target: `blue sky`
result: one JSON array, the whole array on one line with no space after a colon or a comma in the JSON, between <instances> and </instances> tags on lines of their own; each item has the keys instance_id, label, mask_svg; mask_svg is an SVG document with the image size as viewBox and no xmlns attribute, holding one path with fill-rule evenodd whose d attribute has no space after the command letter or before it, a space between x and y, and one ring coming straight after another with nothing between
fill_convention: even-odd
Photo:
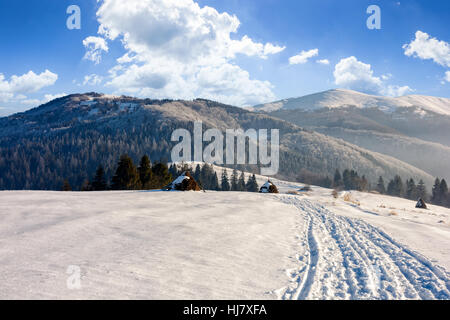
<instances>
[{"instance_id":1,"label":"blue sky","mask_svg":"<svg viewBox=\"0 0 450 320\"><path fill-rule=\"evenodd\" d=\"M143 97L188 99L202 97L241 106L267 102L342 87L380 95L418 94L450 97L450 27L450 1L402 1L324 0L318 1L280 0L130 0L125 2L117 0L28 0L0 1L0 36L2 43L0 54L0 116L28 109L62 94L94 91L117 95L124 94ZM70 30L66 27L67 9L71 5L78 5L81 10L81 30ZM371 5L378 5L381 11L381 30L369 30L365 24L369 16L365 10Z\"/></svg>"}]
</instances>

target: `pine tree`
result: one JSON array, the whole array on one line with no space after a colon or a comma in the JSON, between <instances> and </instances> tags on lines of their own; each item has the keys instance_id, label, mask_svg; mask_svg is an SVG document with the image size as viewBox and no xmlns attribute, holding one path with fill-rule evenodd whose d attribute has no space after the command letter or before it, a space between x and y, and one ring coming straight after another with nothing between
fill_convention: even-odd
<instances>
[{"instance_id":1,"label":"pine tree","mask_svg":"<svg viewBox=\"0 0 450 320\"><path fill-rule=\"evenodd\" d=\"M333 186L334 188L338 188L342 186L342 177L340 172L339 169L336 169L334 177Z\"/></svg>"},{"instance_id":2,"label":"pine tree","mask_svg":"<svg viewBox=\"0 0 450 320\"><path fill-rule=\"evenodd\" d=\"M201 171L200 176L200 180L202 185L205 190L214 190L215 186L214 175L214 169L209 164L205 163L202 168Z\"/></svg>"},{"instance_id":3,"label":"pine tree","mask_svg":"<svg viewBox=\"0 0 450 320\"><path fill-rule=\"evenodd\" d=\"M343 184L345 189L347 190L351 190L352 188L351 174L349 170L347 168L343 173Z\"/></svg>"},{"instance_id":4,"label":"pine tree","mask_svg":"<svg viewBox=\"0 0 450 320\"><path fill-rule=\"evenodd\" d=\"M141 159L140 164L138 170L139 178L140 182L140 186L143 190L147 190L151 189L153 182L153 177L151 163L149 157L145 154Z\"/></svg>"},{"instance_id":5,"label":"pine tree","mask_svg":"<svg viewBox=\"0 0 450 320\"><path fill-rule=\"evenodd\" d=\"M231 191L239 191L238 188L238 173L236 169L234 169L231 178Z\"/></svg>"},{"instance_id":6,"label":"pine tree","mask_svg":"<svg viewBox=\"0 0 450 320\"><path fill-rule=\"evenodd\" d=\"M194 174L194 179L198 182L200 181L201 177L201 168L199 164L197 164Z\"/></svg>"},{"instance_id":7,"label":"pine tree","mask_svg":"<svg viewBox=\"0 0 450 320\"><path fill-rule=\"evenodd\" d=\"M383 179L382 176L380 176L376 187L376 191L377 191L381 194L385 194L386 192L385 184Z\"/></svg>"},{"instance_id":8,"label":"pine tree","mask_svg":"<svg viewBox=\"0 0 450 320\"><path fill-rule=\"evenodd\" d=\"M230 191L230 185L228 175L226 169L223 169L221 179L221 190L224 191Z\"/></svg>"},{"instance_id":9,"label":"pine tree","mask_svg":"<svg viewBox=\"0 0 450 320\"><path fill-rule=\"evenodd\" d=\"M425 184L423 180L420 180L417 186L416 191L416 196L418 199L420 198L425 201L427 201L428 197L426 188Z\"/></svg>"},{"instance_id":10,"label":"pine tree","mask_svg":"<svg viewBox=\"0 0 450 320\"><path fill-rule=\"evenodd\" d=\"M103 191L107 190L107 185L104 168L103 167L102 165L99 165L96 171L96 173L92 183L92 190L95 191Z\"/></svg>"},{"instance_id":11,"label":"pine tree","mask_svg":"<svg viewBox=\"0 0 450 320\"><path fill-rule=\"evenodd\" d=\"M417 195L417 188L414 179L410 178L412 179L407 180L406 185L406 198L412 200L418 200L416 199Z\"/></svg>"},{"instance_id":12,"label":"pine tree","mask_svg":"<svg viewBox=\"0 0 450 320\"><path fill-rule=\"evenodd\" d=\"M448 186L445 179L442 179L440 185L439 189L440 199L440 204L444 206L448 205L449 195Z\"/></svg>"},{"instance_id":13,"label":"pine tree","mask_svg":"<svg viewBox=\"0 0 450 320\"><path fill-rule=\"evenodd\" d=\"M439 178L436 178L434 185L432 189L432 196L431 201L435 204L440 204L441 199L440 194L440 188L441 182Z\"/></svg>"},{"instance_id":14,"label":"pine tree","mask_svg":"<svg viewBox=\"0 0 450 320\"><path fill-rule=\"evenodd\" d=\"M152 188L157 189L163 188L164 187L171 183L173 179L171 174L169 172L167 164L160 162L155 164L152 168L152 172L154 184L153 183Z\"/></svg>"},{"instance_id":15,"label":"pine tree","mask_svg":"<svg viewBox=\"0 0 450 320\"><path fill-rule=\"evenodd\" d=\"M243 192L246 191L246 187L245 176L244 172L241 172L241 174L238 181L237 187L238 191L239 191Z\"/></svg>"},{"instance_id":16,"label":"pine tree","mask_svg":"<svg viewBox=\"0 0 450 320\"><path fill-rule=\"evenodd\" d=\"M131 158L127 155L121 155L119 163L116 172L112 179L112 184L111 186L113 190L135 190L139 185L139 178L137 170Z\"/></svg>"},{"instance_id":17,"label":"pine tree","mask_svg":"<svg viewBox=\"0 0 450 320\"><path fill-rule=\"evenodd\" d=\"M72 191L72 189L70 185L68 180L66 179L65 179L61 188L61 191L66 191L64 192Z\"/></svg>"},{"instance_id":18,"label":"pine tree","mask_svg":"<svg viewBox=\"0 0 450 320\"><path fill-rule=\"evenodd\" d=\"M400 176L396 175L394 179L389 182L388 187L387 193L392 196L401 197L403 196L404 192L404 188L402 180Z\"/></svg>"},{"instance_id":19,"label":"pine tree","mask_svg":"<svg viewBox=\"0 0 450 320\"><path fill-rule=\"evenodd\" d=\"M246 184L246 188L247 192L257 192L259 191L259 187L257 183L255 174L253 174L248 180Z\"/></svg>"},{"instance_id":20,"label":"pine tree","mask_svg":"<svg viewBox=\"0 0 450 320\"><path fill-rule=\"evenodd\" d=\"M216 191L220 191L220 188L217 174L215 171L213 177L212 181L211 190Z\"/></svg>"},{"instance_id":21,"label":"pine tree","mask_svg":"<svg viewBox=\"0 0 450 320\"><path fill-rule=\"evenodd\" d=\"M174 163L172 163L169 168L169 172L172 176L173 177L178 177L180 175L176 164Z\"/></svg>"}]
</instances>

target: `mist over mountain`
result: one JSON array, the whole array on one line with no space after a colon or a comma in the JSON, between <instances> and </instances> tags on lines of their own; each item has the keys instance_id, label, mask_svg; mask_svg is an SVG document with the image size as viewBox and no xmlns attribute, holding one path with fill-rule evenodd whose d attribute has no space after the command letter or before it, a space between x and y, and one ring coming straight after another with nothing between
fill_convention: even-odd
<instances>
[{"instance_id":1,"label":"mist over mountain","mask_svg":"<svg viewBox=\"0 0 450 320\"><path fill-rule=\"evenodd\" d=\"M254 107L254 110L264 111L273 116L290 122L299 126L341 139L369 150L389 155L421 169L435 176L450 178L450 99L415 95L395 98L373 96L353 91L337 89L298 98L288 99Z\"/></svg>"},{"instance_id":2,"label":"mist over mountain","mask_svg":"<svg viewBox=\"0 0 450 320\"><path fill-rule=\"evenodd\" d=\"M380 175L388 179L398 174L405 178L423 179L427 184L432 184L433 177L425 171L394 158L359 147L353 144L302 128L296 125L265 114L257 113L211 101L201 99L186 101L140 99L129 97L117 97L93 93L71 95L57 99L32 110L0 119L0 189L59 189L64 178L68 179L72 186L81 186L84 180L91 177L100 163L104 165L107 176L111 177L120 154L128 153L136 162L143 154L148 154L153 161L163 160L170 161L171 148L176 144L170 141L171 133L177 129L184 128L193 131L193 121L203 121L204 129L217 128L223 131L227 129L280 129L280 170L278 177L296 181L301 170L307 170L316 174L332 176L335 170L354 169L374 183ZM257 172L257 166L241 166L240 168Z\"/></svg>"}]
</instances>

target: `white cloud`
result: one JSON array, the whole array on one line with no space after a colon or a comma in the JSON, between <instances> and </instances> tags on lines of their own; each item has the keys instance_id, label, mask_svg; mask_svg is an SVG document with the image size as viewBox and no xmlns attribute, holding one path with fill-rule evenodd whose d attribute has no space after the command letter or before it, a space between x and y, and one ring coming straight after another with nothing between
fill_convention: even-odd
<instances>
[{"instance_id":1,"label":"white cloud","mask_svg":"<svg viewBox=\"0 0 450 320\"><path fill-rule=\"evenodd\" d=\"M23 100L27 99L24 94L32 93L36 92L45 87L53 85L58 79L58 75L47 70L40 74L36 74L32 71L29 72L20 76L13 75L8 81L3 74L0 74L0 101L5 102Z\"/></svg>"},{"instance_id":2,"label":"white cloud","mask_svg":"<svg viewBox=\"0 0 450 320\"><path fill-rule=\"evenodd\" d=\"M330 63L328 59L323 59L315 61L319 64L325 65L329 65Z\"/></svg>"},{"instance_id":3,"label":"white cloud","mask_svg":"<svg viewBox=\"0 0 450 320\"><path fill-rule=\"evenodd\" d=\"M94 74L90 74L92 75L86 75L84 78L83 85L89 85L93 86L98 85L103 81L103 78L101 76Z\"/></svg>"},{"instance_id":4,"label":"white cloud","mask_svg":"<svg viewBox=\"0 0 450 320\"><path fill-rule=\"evenodd\" d=\"M108 52L109 49L105 39L98 37L90 36L83 40L83 45L84 45L86 49L86 53L85 54L84 59L92 61L96 64L100 63L101 59L102 51Z\"/></svg>"},{"instance_id":5,"label":"white cloud","mask_svg":"<svg viewBox=\"0 0 450 320\"><path fill-rule=\"evenodd\" d=\"M58 94L45 94L43 99L42 100L38 99L29 99L25 97L21 98L23 99L18 99L18 102L29 107L35 107L44 104L53 100L67 95L66 93L60 93Z\"/></svg>"},{"instance_id":6,"label":"white cloud","mask_svg":"<svg viewBox=\"0 0 450 320\"><path fill-rule=\"evenodd\" d=\"M380 93L384 95L396 97L403 96L413 92L415 91L408 86L389 85L383 89Z\"/></svg>"},{"instance_id":7,"label":"white cloud","mask_svg":"<svg viewBox=\"0 0 450 320\"><path fill-rule=\"evenodd\" d=\"M60 93L56 94L45 94L44 96L43 103L45 103L61 97L67 96L67 93Z\"/></svg>"},{"instance_id":8,"label":"white cloud","mask_svg":"<svg viewBox=\"0 0 450 320\"><path fill-rule=\"evenodd\" d=\"M131 0L127 1L113 0L103 0L97 12L99 27L99 34L106 39L113 40L120 39L126 51L125 55L117 60L118 64L109 71L111 80L105 84L114 88L116 92L144 96L190 99L196 97L202 97L242 105L264 102L275 98L270 82L253 80L247 72L235 64L234 59L239 55L243 55L265 59L286 49L271 43L258 43L246 35L237 40L232 38L239 28L240 22L238 18L225 12L220 14L216 9L207 6L201 7L192 0ZM208 81L207 72L214 72L213 76L221 85ZM236 88L237 82L242 87Z\"/></svg>"},{"instance_id":9,"label":"white cloud","mask_svg":"<svg viewBox=\"0 0 450 320\"><path fill-rule=\"evenodd\" d=\"M445 79L444 77L445 81L450 82L450 71L447 71L445 74Z\"/></svg>"},{"instance_id":10,"label":"white cloud","mask_svg":"<svg viewBox=\"0 0 450 320\"><path fill-rule=\"evenodd\" d=\"M415 39L411 43L403 45L404 52L406 56L411 56L425 60L428 59L432 59L436 63L445 66L450 67L450 44L444 41L440 41L436 38L432 38L426 33L419 30L415 35Z\"/></svg>"},{"instance_id":11,"label":"white cloud","mask_svg":"<svg viewBox=\"0 0 450 320\"><path fill-rule=\"evenodd\" d=\"M313 57L318 56L319 52L319 50L317 49L312 49L308 51L301 51L299 54L289 58L289 63L292 65L299 64L303 64L307 62L308 60L309 59Z\"/></svg>"},{"instance_id":12,"label":"white cloud","mask_svg":"<svg viewBox=\"0 0 450 320\"><path fill-rule=\"evenodd\" d=\"M413 91L410 87L406 86L388 85L383 81L391 78L390 74L379 77L374 76L372 68L370 64L366 64L360 61L358 61L356 57L352 56L347 58L341 59L339 63L335 67L334 74L335 80L335 84L341 87L350 89L371 94L375 94L393 96L401 96Z\"/></svg>"}]
</instances>

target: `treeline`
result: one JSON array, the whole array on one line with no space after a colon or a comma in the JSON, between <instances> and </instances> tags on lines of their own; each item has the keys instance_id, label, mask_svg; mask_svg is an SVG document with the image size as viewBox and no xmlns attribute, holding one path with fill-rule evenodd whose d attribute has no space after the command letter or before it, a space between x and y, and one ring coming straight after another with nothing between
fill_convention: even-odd
<instances>
[{"instance_id":1,"label":"treeline","mask_svg":"<svg viewBox=\"0 0 450 320\"><path fill-rule=\"evenodd\" d=\"M229 179L226 169L223 170L220 181L213 167L209 164L197 165L195 169L185 164L178 165L172 164L169 168L166 163L162 161L153 164L147 154L142 157L138 166L134 164L132 158L127 155L122 155L116 167L115 173L109 181L106 175L103 165L99 165L94 176L91 180L86 180L78 190L85 191L129 190L156 190L164 188L185 171L190 171L195 179L203 190L222 191L226 191L259 192L259 187L254 174L246 180L244 172L239 173L235 169ZM61 188L62 191L71 191L73 190L68 180L65 179Z\"/></svg>"},{"instance_id":2,"label":"treeline","mask_svg":"<svg viewBox=\"0 0 450 320\"><path fill-rule=\"evenodd\" d=\"M433 204L448 207L450 207L450 195L447 183L445 179L436 178L431 194L428 193L426 186L423 180L420 180L416 185L416 181L413 178L407 179L404 183L401 177L397 175L386 184L382 176L380 176L376 185L372 186L364 176L360 177L356 171L352 170L346 170L341 174L339 170L336 170L333 180L327 178L319 180L319 186L341 190L349 190L366 191L368 192L375 191L381 194L404 198L407 199L416 201L420 198Z\"/></svg>"},{"instance_id":3,"label":"treeline","mask_svg":"<svg viewBox=\"0 0 450 320\"><path fill-rule=\"evenodd\" d=\"M255 174L252 175L246 180L244 172L238 172L235 168L233 171L231 177L229 177L227 171L223 168L221 175L220 182L217 174L212 166L206 163L201 165L197 163L195 169L187 164L182 164L178 166L173 163L169 169L173 176L178 176L186 171L190 171L197 182L202 188L203 190L222 191L258 192L259 188Z\"/></svg>"},{"instance_id":4,"label":"treeline","mask_svg":"<svg viewBox=\"0 0 450 320\"><path fill-rule=\"evenodd\" d=\"M166 163L162 162L159 162L152 164L148 156L144 155L141 159L138 167L136 167L131 158L127 155L122 155L117 165L115 172L110 181L107 179L103 165L99 165L92 180L86 180L80 188L81 191L96 191L119 190L147 190L160 189L168 185L173 179L173 178ZM67 180L63 184L62 190L67 191L71 189Z\"/></svg>"},{"instance_id":5,"label":"treeline","mask_svg":"<svg viewBox=\"0 0 450 320\"><path fill-rule=\"evenodd\" d=\"M445 179L436 178L434 185L433 185L431 194L428 193L425 183L421 179L418 184L412 178L403 183L403 182L400 176L396 176L394 179L390 180L386 187L383 178L380 177L375 190L382 194L400 197L412 200L417 200L420 198L433 204L448 207L450 207L450 195L447 183Z\"/></svg>"}]
</instances>

